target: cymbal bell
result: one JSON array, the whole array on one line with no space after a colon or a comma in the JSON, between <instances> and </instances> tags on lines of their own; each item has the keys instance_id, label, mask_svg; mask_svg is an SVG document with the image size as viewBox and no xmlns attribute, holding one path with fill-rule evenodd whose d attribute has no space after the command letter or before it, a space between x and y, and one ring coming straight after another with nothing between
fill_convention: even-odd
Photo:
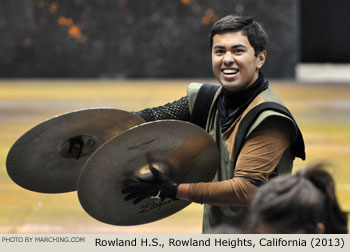
<instances>
[{"instance_id":1,"label":"cymbal bell","mask_svg":"<svg viewBox=\"0 0 350 252\"><path fill-rule=\"evenodd\" d=\"M8 154L6 162L7 171L11 179L20 186L29 190L46 193L59 193L68 192L76 190L78 178L84 164L94 151L108 140L130 128L145 122L142 118L132 113L120 110L108 108L95 108L75 111L54 117L34 127L17 140L11 148Z\"/></svg>"},{"instance_id":2,"label":"cymbal bell","mask_svg":"<svg viewBox=\"0 0 350 252\"><path fill-rule=\"evenodd\" d=\"M200 127L187 122L172 120L165 120L146 123L130 129L108 141L92 155L85 164L79 178L77 191L81 205L88 214L99 221L110 224L124 226L144 224L164 218L177 212L190 204L186 201L165 199L164 201L152 198L146 199L135 205L130 201L124 201L125 195L121 193L125 181L129 179L136 179L151 180L153 177L149 169L150 164L169 176L171 180L180 183L207 182L213 180L219 164L219 156L216 144L210 135Z\"/></svg>"}]
</instances>

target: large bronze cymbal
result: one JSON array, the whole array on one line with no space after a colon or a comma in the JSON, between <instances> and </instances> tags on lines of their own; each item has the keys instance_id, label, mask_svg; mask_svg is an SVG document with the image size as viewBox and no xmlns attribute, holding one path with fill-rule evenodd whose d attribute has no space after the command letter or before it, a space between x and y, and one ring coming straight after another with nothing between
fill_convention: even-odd
<instances>
[{"instance_id":1,"label":"large bronze cymbal","mask_svg":"<svg viewBox=\"0 0 350 252\"><path fill-rule=\"evenodd\" d=\"M216 144L210 135L198 126L186 122L169 120L146 123L132 128L107 142L93 154L85 164L78 181L78 196L81 204L85 211L94 218L105 223L123 226L144 224L164 218L177 212L188 205L188 201L166 199L162 201L155 199L146 199L135 205L130 201L124 201L125 195L121 193L125 179L136 178L147 180L152 180L152 175L149 170L149 163L169 176L171 180L180 183L205 182L212 180L217 170L219 163L219 156Z\"/></svg>"},{"instance_id":2,"label":"large bronze cymbal","mask_svg":"<svg viewBox=\"0 0 350 252\"><path fill-rule=\"evenodd\" d=\"M7 171L12 180L20 186L33 191L47 193L57 193L68 192L76 190L78 178L84 164L94 151L108 140L134 126L145 122L142 118L132 113L120 110L107 108L96 108L76 111L57 116L46 121L38 125L27 132L15 142L8 154L6 162Z\"/></svg>"}]
</instances>

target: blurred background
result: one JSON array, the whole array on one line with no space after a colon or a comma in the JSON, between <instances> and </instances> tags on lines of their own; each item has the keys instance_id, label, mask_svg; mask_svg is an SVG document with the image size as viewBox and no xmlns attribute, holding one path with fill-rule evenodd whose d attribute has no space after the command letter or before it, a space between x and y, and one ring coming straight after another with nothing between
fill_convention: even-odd
<instances>
[{"instance_id":1,"label":"blurred background","mask_svg":"<svg viewBox=\"0 0 350 252\"><path fill-rule=\"evenodd\" d=\"M98 0L94 1L84 0L61 1L57 0L2 0L0 4L0 78L166 78L212 78L208 38L211 26L218 18L231 13L238 14L251 15L258 21L262 23L270 36L267 63L264 69L265 75L270 78L295 78L297 73L296 66L301 63L350 63L350 35L347 31L349 21L348 12L350 4L347 0L332 1L328 0L220 0L216 1L204 0Z\"/></svg>"},{"instance_id":2,"label":"blurred background","mask_svg":"<svg viewBox=\"0 0 350 252\"><path fill-rule=\"evenodd\" d=\"M350 171L349 167L350 137L348 133L350 126L350 35L348 31L350 2L345 0L332 1L328 0L170 0L73 0L69 1L53 0L1 0L0 5L0 219L0 233L96 233L100 232L163 233L201 233L202 206L193 204L182 211L166 219L149 224L135 227L118 227L101 223L88 216L81 207L75 192L51 195L32 192L18 186L8 177L5 164L8 151L16 140L32 127L53 116L75 110L96 107L110 107L131 111L164 104L186 95L186 87L191 81L216 83L212 74L208 34L213 23L221 17L230 14L250 15L263 24L270 37L267 60L263 70L272 87L292 111L305 137L307 161L295 161L295 171L317 160L326 159L334 163L335 167L332 173L336 179L337 193L343 209L350 212Z\"/></svg>"}]
</instances>

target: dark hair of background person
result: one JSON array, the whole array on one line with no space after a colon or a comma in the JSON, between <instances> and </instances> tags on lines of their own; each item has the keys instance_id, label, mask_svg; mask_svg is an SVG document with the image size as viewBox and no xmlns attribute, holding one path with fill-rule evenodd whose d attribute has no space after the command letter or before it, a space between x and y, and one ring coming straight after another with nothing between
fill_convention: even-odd
<instances>
[{"instance_id":1,"label":"dark hair of background person","mask_svg":"<svg viewBox=\"0 0 350 252\"><path fill-rule=\"evenodd\" d=\"M242 31L244 35L246 35L250 44L251 44L255 51L255 56L257 56L261 51L265 50L268 40L268 36L262 26L251 17L247 16L240 16L228 15L221 19L216 22L212 27L209 38L210 40L210 46L212 47L213 43L213 39L214 35L223 33L227 32L231 32Z\"/></svg>"},{"instance_id":2,"label":"dark hair of background person","mask_svg":"<svg viewBox=\"0 0 350 252\"><path fill-rule=\"evenodd\" d=\"M335 184L331 175L324 168L326 163L318 163L304 169L293 175L283 175L275 178L261 187L257 192L250 206L250 214L247 223L247 231L250 233L312 233L343 234L348 233L347 222L348 224L348 214L342 211L338 203L335 192ZM320 224L324 227L320 230Z\"/></svg>"}]
</instances>

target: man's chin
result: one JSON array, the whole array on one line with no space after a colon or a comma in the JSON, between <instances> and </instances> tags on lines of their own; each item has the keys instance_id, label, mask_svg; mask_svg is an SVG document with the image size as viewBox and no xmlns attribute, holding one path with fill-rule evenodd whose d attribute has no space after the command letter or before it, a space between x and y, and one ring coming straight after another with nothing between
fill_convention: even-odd
<instances>
[{"instance_id":1,"label":"man's chin","mask_svg":"<svg viewBox=\"0 0 350 252\"><path fill-rule=\"evenodd\" d=\"M239 84L235 83L222 82L221 84L223 87L224 88L230 93L232 93L239 92L242 88Z\"/></svg>"}]
</instances>

